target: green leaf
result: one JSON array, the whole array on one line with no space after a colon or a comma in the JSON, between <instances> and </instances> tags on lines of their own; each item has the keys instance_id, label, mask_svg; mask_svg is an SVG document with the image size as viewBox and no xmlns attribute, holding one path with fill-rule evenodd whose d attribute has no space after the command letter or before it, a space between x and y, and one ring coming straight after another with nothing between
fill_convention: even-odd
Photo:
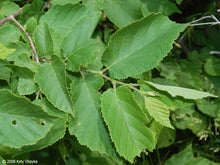
<instances>
[{"instance_id":1,"label":"green leaf","mask_svg":"<svg viewBox=\"0 0 220 165\"><path fill-rule=\"evenodd\" d=\"M44 111L53 116L55 116L61 118L67 118L67 114L62 111L60 111L56 108L45 98L44 98L41 100L37 99L33 101L35 103L39 105Z\"/></svg>"},{"instance_id":2,"label":"green leaf","mask_svg":"<svg viewBox=\"0 0 220 165\"><path fill-rule=\"evenodd\" d=\"M32 61L26 53L18 55L18 57L16 58L14 63L16 66L23 67L30 69L32 72L36 72L38 68L38 64L36 62Z\"/></svg>"},{"instance_id":3,"label":"green leaf","mask_svg":"<svg viewBox=\"0 0 220 165\"><path fill-rule=\"evenodd\" d=\"M138 80L138 83L141 84L141 88L139 89L145 93L154 93L156 97L156 99L160 101L167 106L167 108L171 110L175 110L181 108L194 104L194 101L192 100L185 99L182 97L173 97L168 93L164 91L158 90L159 89L152 87L154 86L146 85L145 81L141 80ZM176 85L175 83L171 83L169 80L160 78L155 78L152 80L161 83Z\"/></svg>"},{"instance_id":4,"label":"green leaf","mask_svg":"<svg viewBox=\"0 0 220 165\"><path fill-rule=\"evenodd\" d=\"M183 0L176 0L176 3L180 5L181 4Z\"/></svg>"},{"instance_id":5,"label":"green leaf","mask_svg":"<svg viewBox=\"0 0 220 165\"><path fill-rule=\"evenodd\" d=\"M18 83L18 87L17 89L20 95L29 95L35 92L38 88L38 87L33 80L33 76L31 77L24 78L20 77Z\"/></svg>"},{"instance_id":6,"label":"green leaf","mask_svg":"<svg viewBox=\"0 0 220 165\"><path fill-rule=\"evenodd\" d=\"M20 8L16 3L8 1L4 1L6 2L2 2L0 3L0 7L1 11L0 9L0 14L5 15L3 16L8 16L14 13L19 10L20 10Z\"/></svg>"},{"instance_id":7,"label":"green leaf","mask_svg":"<svg viewBox=\"0 0 220 165\"><path fill-rule=\"evenodd\" d=\"M171 50L173 41L177 38L179 34L186 26L186 24L177 24L171 21L166 17L160 14L152 14L148 16L123 28L115 33L109 41L109 45L106 50L102 59L103 63L109 69L111 78L122 79L148 71L157 66L160 60Z\"/></svg>"},{"instance_id":8,"label":"green leaf","mask_svg":"<svg viewBox=\"0 0 220 165\"><path fill-rule=\"evenodd\" d=\"M61 36L61 34L54 30L55 29L49 28L49 31L52 38L53 46L53 54L59 57L62 57L61 48L61 47L63 40L63 36Z\"/></svg>"},{"instance_id":9,"label":"green leaf","mask_svg":"<svg viewBox=\"0 0 220 165\"><path fill-rule=\"evenodd\" d=\"M93 11L98 11L99 12L103 10L103 6L104 0L83 0L83 3L85 6Z\"/></svg>"},{"instance_id":10,"label":"green leaf","mask_svg":"<svg viewBox=\"0 0 220 165\"><path fill-rule=\"evenodd\" d=\"M117 159L117 155L113 146L110 139L107 128L106 128L101 115L100 108L100 95L98 91L103 84L103 78L92 74L88 74L80 78L74 80L71 85L71 92L73 100L75 107L75 119L70 118L69 123L70 121L69 128L70 133L76 136L81 145L87 145L91 150L101 152L99 153L104 153L110 156L115 159Z\"/></svg>"},{"instance_id":11,"label":"green leaf","mask_svg":"<svg viewBox=\"0 0 220 165\"><path fill-rule=\"evenodd\" d=\"M185 164L187 165L219 165L219 163L217 163L208 159L200 157L201 158L195 158L190 161Z\"/></svg>"},{"instance_id":12,"label":"green leaf","mask_svg":"<svg viewBox=\"0 0 220 165\"><path fill-rule=\"evenodd\" d=\"M42 16L40 22L41 22L45 21L49 26L49 27L53 29L57 32L61 34L63 37L67 36L77 22L79 22L82 18L87 17L97 17L97 21L98 21L98 17L97 13L91 13L85 6L77 4L66 4L68 5L60 6L58 5L51 8L46 14ZM91 29L93 28L91 27L90 27Z\"/></svg>"},{"instance_id":13,"label":"green leaf","mask_svg":"<svg viewBox=\"0 0 220 165\"><path fill-rule=\"evenodd\" d=\"M215 57L211 56L206 62L204 66L204 68L206 72L207 73L212 76L220 76L220 59L219 59Z\"/></svg>"},{"instance_id":14,"label":"green leaf","mask_svg":"<svg viewBox=\"0 0 220 165\"><path fill-rule=\"evenodd\" d=\"M142 5L140 1L138 0L125 0L127 1L119 0L104 0L104 12L107 16L114 24L120 28L121 28L143 17L141 10Z\"/></svg>"},{"instance_id":15,"label":"green leaf","mask_svg":"<svg viewBox=\"0 0 220 165\"><path fill-rule=\"evenodd\" d=\"M98 38L97 44L99 45L99 51L97 51L95 52L96 58L95 60L90 63L86 65L85 64L85 68L89 70L93 70L98 71L102 69L103 65L101 61L101 58L106 47L102 41Z\"/></svg>"},{"instance_id":16,"label":"green leaf","mask_svg":"<svg viewBox=\"0 0 220 165\"><path fill-rule=\"evenodd\" d=\"M6 62L2 60L0 60L0 69L1 67L0 75L0 79L2 80L6 80L8 83L10 79L11 74L10 76L11 72L11 70L9 66L7 65L10 65Z\"/></svg>"},{"instance_id":17,"label":"green leaf","mask_svg":"<svg viewBox=\"0 0 220 165\"><path fill-rule=\"evenodd\" d=\"M72 4L80 2L80 0L52 0L51 2L53 6L57 5L61 5Z\"/></svg>"},{"instance_id":18,"label":"green leaf","mask_svg":"<svg viewBox=\"0 0 220 165\"><path fill-rule=\"evenodd\" d=\"M10 154L14 156L19 155L28 152L42 149L49 146L53 144L64 136L66 129L66 124L67 114L58 110L51 105L46 99L42 99L44 100L34 100L34 103L38 104L44 111L53 116L55 116L60 117L53 124L53 125L50 130L43 139L39 140L36 144L32 145L24 146L20 149L13 151L14 152Z\"/></svg>"},{"instance_id":19,"label":"green leaf","mask_svg":"<svg viewBox=\"0 0 220 165\"><path fill-rule=\"evenodd\" d=\"M74 115L74 113L73 106L66 87L66 80L65 65L58 57L54 56L53 56L51 64L47 63L42 64L39 68L38 72L35 75L35 80L38 84L41 90L46 96L49 101L57 108L63 111L72 115Z\"/></svg>"},{"instance_id":20,"label":"green leaf","mask_svg":"<svg viewBox=\"0 0 220 165\"><path fill-rule=\"evenodd\" d=\"M182 151L178 153L173 155L172 157L165 162L165 165L176 165L177 162L182 165L183 165L190 161L194 158L193 155L192 146L190 145L188 146Z\"/></svg>"},{"instance_id":21,"label":"green leaf","mask_svg":"<svg viewBox=\"0 0 220 165\"><path fill-rule=\"evenodd\" d=\"M88 42L81 47L75 50L68 58L67 65L67 69L73 71L78 71L80 70L80 66L84 66L89 64L96 59L99 55L101 51L100 49L100 45L99 42L101 41L89 40Z\"/></svg>"},{"instance_id":22,"label":"green leaf","mask_svg":"<svg viewBox=\"0 0 220 165\"><path fill-rule=\"evenodd\" d=\"M141 0L143 4L143 8L142 9L143 13L145 16L153 12L153 13L157 13L162 12L163 14L168 16L174 13L180 13L180 11L176 6L176 4L168 0Z\"/></svg>"},{"instance_id":23,"label":"green leaf","mask_svg":"<svg viewBox=\"0 0 220 165\"><path fill-rule=\"evenodd\" d=\"M175 154L169 159L165 162L165 165L176 165L178 161L178 164L185 165L217 165L220 163L216 163L207 159L201 157L197 158L194 157L193 154L192 146L190 145L188 146L182 151L176 154Z\"/></svg>"},{"instance_id":24,"label":"green leaf","mask_svg":"<svg viewBox=\"0 0 220 165\"><path fill-rule=\"evenodd\" d=\"M93 40L89 41L88 41L90 38L93 32L96 25L97 19L96 17L84 17L76 23L75 24L72 28L68 35L64 38L62 45L62 52L64 57L67 57L73 54L81 49L86 49L83 47L86 47L89 43L89 45L93 43Z\"/></svg>"},{"instance_id":25,"label":"green leaf","mask_svg":"<svg viewBox=\"0 0 220 165\"><path fill-rule=\"evenodd\" d=\"M170 128L173 128L171 124L170 125L169 114L170 112L166 105L161 102L158 100L154 98L150 97L145 97L145 106L151 116L155 118L154 119L162 125Z\"/></svg>"},{"instance_id":26,"label":"green leaf","mask_svg":"<svg viewBox=\"0 0 220 165\"><path fill-rule=\"evenodd\" d=\"M173 120L175 125L178 129L189 129L195 134L199 137L205 136L203 137L206 138L206 132L208 128L208 122L205 116L200 113L193 108L195 107L188 107L175 111L174 115L172 117Z\"/></svg>"},{"instance_id":27,"label":"green leaf","mask_svg":"<svg viewBox=\"0 0 220 165\"><path fill-rule=\"evenodd\" d=\"M143 124L148 122L144 114L135 100L133 95L130 90L123 86L120 86L116 90L110 89L103 93L101 106L102 108L102 113L105 121L109 129L112 140L114 142L117 152L126 159L133 163L134 158L140 154L143 149L147 149L151 151L155 148L154 134Z\"/></svg>"},{"instance_id":28,"label":"green leaf","mask_svg":"<svg viewBox=\"0 0 220 165\"><path fill-rule=\"evenodd\" d=\"M0 59L6 60L4 59L6 59L8 55L12 54L15 50L16 49L9 49L6 47L0 42Z\"/></svg>"},{"instance_id":29,"label":"green leaf","mask_svg":"<svg viewBox=\"0 0 220 165\"><path fill-rule=\"evenodd\" d=\"M23 6L21 15L20 16L22 22L25 23L30 19L34 17L38 18L39 17L44 13L43 9L45 2L42 0L33 0L33 3L29 4L28 2L25 6Z\"/></svg>"},{"instance_id":30,"label":"green leaf","mask_svg":"<svg viewBox=\"0 0 220 165\"><path fill-rule=\"evenodd\" d=\"M38 87L34 81L33 79L34 77L34 73L30 70L26 68L14 66L11 66L11 67L16 75L18 76L18 83L17 90L20 95L28 95L34 93L38 88Z\"/></svg>"},{"instance_id":31,"label":"green leaf","mask_svg":"<svg viewBox=\"0 0 220 165\"><path fill-rule=\"evenodd\" d=\"M150 122L150 123L147 124L147 125L152 132L154 132L155 136L155 141L157 145L158 138L160 134L162 129L163 129L163 126L158 122L152 118Z\"/></svg>"},{"instance_id":32,"label":"green leaf","mask_svg":"<svg viewBox=\"0 0 220 165\"><path fill-rule=\"evenodd\" d=\"M5 24L1 26L0 27L0 41L3 45L7 46L10 42L13 42L18 41L21 35L21 31L20 33L19 28L8 23Z\"/></svg>"},{"instance_id":33,"label":"green leaf","mask_svg":"<svg viewBox=\"0 0 220 165\"><path fill-rule=\"evenodd\" d=\"M163 127L161 132L160 133L157 144L158 149L159 148L163 148L167 147L171 145L175 142L176 136L176 131L173 129L168 128L164 127Z\"/></svg>"},{"instance_id":34,"label":"green leaf","mask_svg":"<svg viewBox=\"0 0 220 165\"><path fill-rule=\"evenodd\" d=\"M26 32L33 34L38 24L38 20L34 17L33 17L29 19L26 24L25 27Z\"/></svg>"},{"instance_id":35,"label":"green leaf","mask_svg":"<svg viewBox=\"0 0 220 165\"><path fill-rule=\"evenodd\" d=\"M49 146L50 146L60 139L64 137L66 129L65 124L66 126L66 119L58 119L57 121L53 123L53 125L49 131L43 139L39 140L36 144L27 146L25 146L20 149L15 153L14 154L15 156L18 155L32 151L40 150Z\"/></svg>"},{"instance_id":36,"label":"green leaf","mask_svg":"<svg viewBox=\"0 0 220 165\"><path fill-rule=\"evenodd\" d=\"M160 90L168 92L172 97L180 96L185 98L186 99L199 99L207 97L218 97L207 92L200 91L192 89L182 88L183 87L170 86L157 84L147 81L145 81L145 83L150 85Z\"/></svg>"},{"instance_id":37,"label":"green leaf","mask_svg":"<svg viewBox=\"0 0 220 165\"><path fill-rule=\"evenodd\" d=\"M53 124L53 125L49 131L43 139L41 139L34 144L32 145L24 146L20 148L10 148L6 146L2 146L0 143L0 154L5 155L9 155L14 157L15 156L19 155L32 151L40 150L49 146L53 144L64 136L66 128L65 126L66 122L66 119L57 119Z\"/></svg>"},{"instance_id":38,"label":"green leaf","mask_svg":"<svg viewBox=\"0 0 220 165\"><path fill-rule=\"evenodd\" d=\"M39 26L37 28L35 32L35 43L38 54L43 58L45 58L46 56L47 59L53 55L53 42L49 29L48 24L45 22L41 22Z\"/></svg>"},{"instance_id":39,"label":"green leaf","mask_svg":"<svg viewBox=\"0 0 220 165\"><path fill-rule=\"evenodd\" d=\"M7 57L7 60L10 61L15 61L19 55L23 54L27 54L28 58L29 57L32 55L32 51L30 45L26 44L22 42L19 41L15 43L10 43L8 46L8 48L12 49L16 49L15 52L14 52Z\"/></svg>"},{"instance_id":40,"label":"green leaf","mask_svg":"<svg viewBox=\"0 0 220 165\"><path fill-rule=\"evenodd\" d=\"M196 103L196 104L198 108L201 112L210 116L214 118L219 119L220 117L220 99L218 99L220 98L216 99L210 102L205 100L198 100Z\"/></svg>"},{"instance_id":41,"label":"green leaf","mask_svg":"<svg viewBox=\"0 0 220 165\"><path fill-rule=\"evenodd\" d=\"M0 132L0 144L15 148L21 147L25 145L29 145L34 144L39 140L46 136L56 119L45 112L38 106L32 103L28 100L22 97L17 96L13 94L7 90L0 90L0 123L1 127ZM40 124L43 122L45 124Z\"/></svg>"}]
</instances>

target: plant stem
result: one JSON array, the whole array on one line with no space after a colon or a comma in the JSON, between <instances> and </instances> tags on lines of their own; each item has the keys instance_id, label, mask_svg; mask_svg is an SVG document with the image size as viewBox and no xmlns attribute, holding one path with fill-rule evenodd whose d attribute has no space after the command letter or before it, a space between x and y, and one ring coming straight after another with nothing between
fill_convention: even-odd
<instances>
[{"instance_id":1,"label":"plant stem","mask_svg":"<svg viewBox=\"0 0 220 165\"><path fill-rule=\"evenodd\" d=\"M33 42L30 36L25 30L23 26L15 19L14 15L10 15L8 18L8 19L13 21L25 34L27 37L29 41L34 55L37 63L39 63L39 55L38 55Z\"/></svg>"},{"instance_id":2,"label":"plant stem","mask_svg":"<svg viewBox=\"0 0 220 165\"><path fill-rule=\"evenodd\" d=\"M156 96L156 94L152 92L147 92L141 91L138 89L134 87L138 87L142 85L136 84L129 83L129 84L113 79L105 75L104 75L102 71L100 71L86 70L91 73L97 74L110 81L111 81L112 85L113 83L113 88L116 89L116 84L119 84L127 87L137 92L143 96L145 98L147 97L145 96L146 94L150 96Z\"/></svg>"},{"instance_id":3,"label":"plant stem","mask_svg":"<svg viewBox=\"0 0 220 165\"><path fill-rule=\"evenodd\" d=\"M7 22L11 20L10 16L12 15L9 16L5 18L0 21L0 26ZM11 14L15 17L16 17L21 14L22 10L21 8L20 10L15 12L16 13Z\"/></svg>"},{"instance_id":4,"label":"plant stem","mask_svg":"<svg viewBox=\"0 0 220 165\"><path fill-rule=\"evenodd\" d=\"M86 70L89 72L97 74L110 81L114 84L119 84L124 86L128 86L127 87L132 89L140 93L140 92L143 93L141 91L134 87L135 86L141 86L138 84L133 84L129 83L129 84L116 80L109 77L105 75L104 75L102 71L98 71Z\"/></svg>"},{"instance_id":5,"label":"plant stem","mask_svg":"<svg viewBox=\"0 0 220 165\"><path fill-rule=\"evenodd\" d=\"M161 162L159 150L157 147L156 152L157 150L157 156L159 165L161 165Z\"/></svg>"},{"instance_id":6,"label":"plant stem","mask_svg":"<svg viewBox=\"0 0 220 165\"><path fill-rule=\"evenodd\" d=\"M196 20L192 21L189 26L193 26L208 25L215 25L220 24L220 21L213 15L209 15L211 16L205 16ZM200 23L196 23L202 20L203 20L208 18L210 18L214 20L216 22L210 22Z\"/></svg>"}]
</instances>

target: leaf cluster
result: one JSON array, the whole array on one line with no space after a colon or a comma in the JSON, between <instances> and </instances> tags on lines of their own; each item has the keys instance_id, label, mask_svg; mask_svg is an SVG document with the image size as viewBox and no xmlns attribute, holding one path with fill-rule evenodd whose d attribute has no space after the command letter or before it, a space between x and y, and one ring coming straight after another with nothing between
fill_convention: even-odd
<instances>
[{"instance_id":1,"label":"leaf cluster","mask_svg":"<svg viewBox=\"0 0 220 165\"><path fill-rule=\"evenodd\" d=\"M13 21L9 21L0 27L0 160L30 158L32 154L40 150L48 151L50 146L54 147L54 151L60 155L60 159L54 160L55 163L62 162L69 164L78 164L82 163L93 164L122 164L129 163L134 164L138 162L138 156L145 157L151 152L160 148L167 147L174 143L176 134L175 129L189 129L197 136L201 138L207 130L209 123L202 113L215 119L216 123L219 122L219 110L217 106L219 91L214 90L213 83L217 83L219 72L218 57L205 57L190 67L186 60L174 61L171 52L178 53L174 44L175 40L186 31L188 24L184 23L180 24L170 20L168 16L174 13L181 13L175 4L181 4L182 1L157 0L63 0L54 0L47 2L40 0L35 0L29 3L6 1L0 1L0 20L23 8L21 14L16 18L24 28L26 33L20 30ZM193 158L192 147L186 149L193 162L210 162L206 158ZM167 161L166 164L172 164L187 151L184 150ZM188 56L189 60L193 61L197 60L198 52L191 51ZM39 57L34 54L27 35L31 37ZM205 61L204 69L208 76L199 75L201 68L200 62ZM210 112L205 109L212 103ZM159 79L155 73L159 71ZM213 81L208 80L209 75ZM193 108L198 107L199 111ZM195 67L196 71L192 72ZM30 154L29 158L26 153Z\"/></svg>"}]
</instances>

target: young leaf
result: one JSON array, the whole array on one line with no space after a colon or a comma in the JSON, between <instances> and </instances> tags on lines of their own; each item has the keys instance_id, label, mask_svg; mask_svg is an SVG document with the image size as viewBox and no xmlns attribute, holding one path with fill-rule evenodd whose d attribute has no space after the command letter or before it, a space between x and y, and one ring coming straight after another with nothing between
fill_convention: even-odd
<instances>
[{"instance_id":1,"label":"young leaf","mask_svg":"<svg viewBox=\"0 0 220 165\"><path fill-rule=\"evenodd\" d=\"M46 135L53 125L57 118L51 116L45 112L38 106L32 103L28 100L22 97L17 96L13 94L8 90L0 90L0 123L1 127L0 132L0 143L7 146L17 148L21 147L25 145L35 144L39 140L46 136Z\"/></svg>"},{"instance_id":2,"label":"young leaf","mask_svg":"<svg viewBox=\"0 0 220 165\"><path fill-rule=\"evenodd\" d=\"M7 56L14 52L16 50L14 49L9 49L6 47L0 42L0 59L4 59L3 60L7 58Z\"/></svg>"},{"instance_id":3,"label":"young leaf","mask_svg":"<svg viewBox=\"0 0 220 165\"><path fill-rule=\"evenodd\" d=\"M145 106L148 111L150 114L150 115L154 117L154 119L162 125L170 128L173 128L171 124L170 125L169 114L169 110L166 105L161 102L158 100L154 98L150 97L146 97L145 100Z\"/></svg>"},{"instance_id":4,"label":"young leaf","mask_svg":"<svg viewBox=\"0 0 220 165\"><path fill-rule=\"evenodd\" d=\"M143 17L142 12L141 10L142 6L141 2L138 0L125 0L127 1L121 0L104 0L104 12L107 16L114 24L120 28L121 28Z\"/></svg>"},{"instance_id":5,"label":"young leaf","mask_svg":"<svg viewBox=\"0 0 220 165\"><path fill-rule=\"evenodd\" d=\"M74 115L73 106L66 87L66 79L65 66L63 62L57 57L56 56L52 56L52 62L51 64L47 63L44 63L44 64L40 66L38 71L35 75L35 80L38 84L41 90L46 96L49 101L57 108L63 111L72 115Z\"/></svg>"},{"instance_id":6,"label":"young leaf","mask_svg":"<svg viewBox=\"0 0 220 165\"><path fill-rule=\"evenodd\" d=\"M140 74L144 72L148 71L157 66L160 60L167 55L167 53L171 50L173 41L177 38L179 34L186 26L186 24L177 24L171 21L166 17L160 14L151 14L146 17L127 26L123 28L114 34L110 40L109 45L104 53L102 60L105 66L109 69L110 75L112 78L123 79L129 76Z\"/></svg>"},{"instance_id":7,"label":"young leaf","mask_svg":"<svg viewBox=\"0 0 220 165\"><path fill-rule=\"evenodd\" d=\"M154 137L154 133L149 130L144 124L147 120L144 115L136 101L135 102L134 97L130 90L123 86L116 88L116 90L110 89L103 93L101 106L102 108L102 113L105 121L109 129L112 140L114 142L117 152L126 159L132 162L136 155L137 157L143 149L147 149L151 151L154 149L155 145Z\"/></svg>"},{"instance_id":8,"label":"young leaf","mask_svg":"<svg viewBox=\"0 0 220 165\"><path fill-rule=\"evenodd\" d=\"M117 155L113 146L110 139L107 128L106 128L101 116L100 107L100 95L98 91L103 84L103 78L92 74L88 74L83 77L75 80L71 83L71 92L73 100L75 106L76 116L74 120L70 119L69 129L70 133L76 136L79 142L83 145L87 145L91 150L95 150L101 153L105 153L115 159L116 159Z\"/></svg>"},{"instance_id":9,"label":"young leaf","mask_svg":"<svg viewBox=\"0 0 220 165\"><path fill-rule=\"evenodd\" d=\"M181 96L185 98L186 99L201 99L207 97L218 97L207 92L200 91L192 89L182 88L183 87L170 86L157 84L147 81L145 81L145 83L150 85L160 90L168 92L171 96L175 97L177 96Z\"/></svg>"}]
</instances>

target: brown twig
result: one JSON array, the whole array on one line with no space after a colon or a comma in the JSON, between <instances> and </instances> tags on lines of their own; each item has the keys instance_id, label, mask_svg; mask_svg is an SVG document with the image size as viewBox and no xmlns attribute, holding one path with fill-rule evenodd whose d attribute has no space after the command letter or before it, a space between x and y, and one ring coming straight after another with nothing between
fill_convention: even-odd
<instances>
[{"instance_id":1,"label":"brown twig","mask_svg":"<svg viewBox=\"0 0 220 165\"><path fill-rule=\"evenodd\" d=\"M37 52L33 42L30 36L25 30L24 27L14 18L17 16L20 14L21 14L22 10L21 8L20 10L11 15L0 21L0 26L9 21L13 21L25 34L27 37L29 41L34 55L37 63L39 63L39 56Z\"/></svg>"},{"instance_id":2,"label":"brown twig","mask_svg":"<svg viewBox=\"0 0 220 165\"><path fill-rule=\"evenodd\" d=\"M33 42L30 36L25 30L23 26L15 19L13 15L10 15L9 18L9 20L12 20L25 34L29 40L32 50L35 56L36 62L39 63L39 56L36 50Z\"/></svg>"},{"instance_id":3,"label":"brown twig","mask_svg":"<svg viewBox=\"0 0 220 165\"><path fill-rule=\"evenodd\" d=\"M5 18L0 21L0 26L7 22L11 20L10 16L9 16ZM22 10L21 8L20 10L12 14L15 18L16 17L21 14Z\"/></svg>"}]
</instances>

